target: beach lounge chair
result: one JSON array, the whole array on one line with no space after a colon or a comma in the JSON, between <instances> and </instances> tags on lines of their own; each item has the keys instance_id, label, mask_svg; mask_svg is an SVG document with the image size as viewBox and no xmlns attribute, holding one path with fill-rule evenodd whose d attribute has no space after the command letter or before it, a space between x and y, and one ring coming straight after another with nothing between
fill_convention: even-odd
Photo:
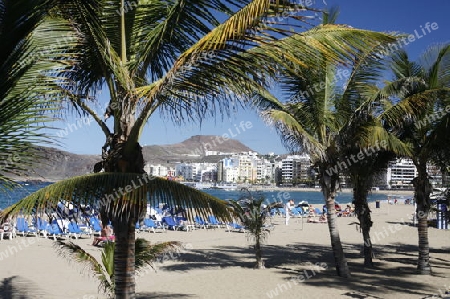
<instances>
[{"instance_id":1,"label":"beach lounge chair","mask_svg":"<svg viewBox=\"0 0 450 299\"><path fill-rule=\"evenodd\" d=\"M315 208L314 211L315 215L322 215L323 213L323 211L318 208Z\"/></svg>"},{"instance_id":2,"label":"beach lounge chair","mask_svg":"<svg viewBox=\"0 0 450 299\"><path fill-rule=\"evenodd\" d=\"M205 222L203 218L199 216L195 216L194 220L196 227L205 229L209 227L209 225L206 221Z\"/></svg>"},{"instance_id":3,"label":"beach lounge chair","mask_svg":"<svg viewBox=\"0 0 450 299\"><path fill-rule=\"evenodd\" d=\"M14 226L9 224L10 223L4 223L1 228L2 228L2 231L0 233L0 240L3 240L4 238L5 237L9 237L7 238L11 239L15 237L16 237L16 232Z\"/></svg>"},{"instance_id":4,"label":"beach lounge chair","mask_svg":"<svg viewBox=\"0 0 450 299\"><path fill-rule=\"evenodd\" d=\"M301 215L298 209L297 208L293 208L291 211L293 217L301 217Z\"/></svg>"},{"instance_id":5,"label":"beach lounge chair","mask_svg":"<svg viewBox=\"0 0 450 299\"><path fill-rule=\"evenodd\" d=\"M36 236L37 236L37 232L36 228L32 227L29 227L28 222L25 218L19 217L21 218L17 218L16 226L17 232L18 233L22 233L22 236L26 236L30 234Z\"/></svg>"},{"instance_id":6,"label":"beach lounge chair","mask_svg":"<svg viewBox=\"0 0 450 299\"><path fill-rule=\"evenodd\" d=\"M246 231L245 227L237 223L233 222L232 223L228 223L226 226L226 231L230 232L233 231L240 232L244 232Z\"/></svg>"},{"instance_id":7,"label":"beach lounge chair","mask_svg":"<svg viewBox=\"0 0 450 299\"><path fill-rule=\"evenodd\" d=\"M140 223L139 219L137 222L136 220L135 229L136 233L139 233L142 229L143 231L143 228L140 224Z\"/></svg>"},{"instance_id":8,"label":"beach lounge chair","mask_svg":"<svg viewBox=\"0 0 450 299\"><path fill-rule=\"evenodd\" d=\"M64 231L62 227L58 224L56 220L54 220L47 228L47 234L49 237L53 237L54 241L56 241L58 236L61 237L66 237L67 235Z\"/></svg>"},{"instance_id":9,"label":"beach lounge chair","mask_svg":"<svg viewBox=\"0 0 450 299\"><path fill-rule=\"evenodd\" d=\"M100 234L102 229L100 222L97 217L91 216L89 219L90 226L95 235L95 233L96 233Z\"/></svg>"},{"instance_id":10,"label":"beach lounge chair","mask_svg":"<svg viewBox=\"0 0 450 299\"><path fill-rule=\"evenodd\" d=\"M208 222L210 226L211 227L218 228L222 227L223 224L218 221L214 215L210 215L209 217L208 215Z\"/></svg>"},{"instance_id":11,"label":"beach lounge chair","mask_svg":"<svg viewBox=\"0 0 450 299\"><path fill-rule=\"evenodd\" d=\"M196 229L196 225L189 222L187 218L185 217L174 217L174 219L177 224L179 229L187 232L192 231Z\"/></svg>"},{"instance_id":12,"label":"beach lounge chair","mask_svg":"<svg viewBox=\"0 0 450 299\"><path fill-rule=\"evenodd\" d=\"M79 239L77 238L82 236L81 235L85 234L91 236L91 234L89 231L83 230L82 230L76 222L70 222L68 226L68 236L70 237L71 235L75 237L75 239Z\"/></svg>"},{"instance_id":13,"label":"beach lounge chair","mask_svg":"<svg viewBox=\"0 0 450 299\"><path fill-rule=\"evenodd\" d=\"M47 229L49 225L49 223L45 220L39 217L38 217L36 221L36 228L39 235L41 235L46 238L47 236Z\"/></svg>"},{"instance_id":14,"label":"beach lounge chair","mask_svg":"<svg viewBox=\"0 0 450 299\"><path fill-rule=\"evenodd\" d=\"M168 229L176 230L178 229L178 225L172 217L168 216L162 218L162 223L168 226Z\"/></svg>"},{"instance_id":15,"label":"beach lounge chair","mask_svg":"<svg viewBox=\"0 0 450 299\"><path fill-rule=\"evenodd\" d=\"M144 221L144 225L141 229L145 231L156 233L156 229L162 229L164 232L165 230L165 229L163 225L157 225L153 219L149 218L145 218Z\"/></svg>"},{"instance_id":16,"label":"beach lounge chair","mask_svg":"<svg viewBox=\"0 0 450 299\"><path fill-rule=\"evenodd\" d=\"M272 208L270 211L270 216L273 217L278 214L278 210L276 208Z\"/></svg>"}]
</instances>

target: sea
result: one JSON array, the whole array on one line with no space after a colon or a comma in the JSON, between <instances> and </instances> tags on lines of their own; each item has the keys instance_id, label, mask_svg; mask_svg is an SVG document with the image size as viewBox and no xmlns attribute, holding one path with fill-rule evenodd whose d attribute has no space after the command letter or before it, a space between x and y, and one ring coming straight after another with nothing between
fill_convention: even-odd
<instances>
[{"instance_id":1,"label":"sea","mask_svg":"<svg viewBox=\"0 0 450 299\"><path fill-rule=\"evenodd\" d=\"M303 201L305 201L311 204L320 204L324 203L323 195L320 190L314 191L299 190L294 191L281 189L277 190L258 190L246 191L222 189L202 189L202 191L221 199L226 200L237 200L245 196L248 196L249 192L254 196L258 196L261 195L265 197L267 203L278 202L286 202L292 199L297 204ZM0 189L0 209L3 209L11 205L30 194L52 183L44 182L33 183L23 182L19 186L11 190L5 191ZM347 204L352 202L352 194L349 192L339 192L336 198L336 201L341 204ZM379 201L382 202L387 201L388 195L384 193L374 192L368 196L369 202ZM412 193L411 196L404 196L399 198L400 202L408 198L412 198Z\"/></svg>"}]
</instances>

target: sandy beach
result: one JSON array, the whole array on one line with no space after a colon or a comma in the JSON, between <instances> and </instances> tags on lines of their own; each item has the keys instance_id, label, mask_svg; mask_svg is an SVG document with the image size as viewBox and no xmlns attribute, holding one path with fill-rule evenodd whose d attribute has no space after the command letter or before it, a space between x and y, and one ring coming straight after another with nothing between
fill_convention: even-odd
<instances>
[{"instance_id":1,"label":"sandy beach","mask_svg":"<svg viewBox=\"0 0 450 299\"><path fill-rule=\"evenodd\" d=\"M353 276L347 280L339 277L335 274L327 224L307 223L305 218L291 218L288 227L284 223L284 218L276 216L273 221L276 227L270 234L262 249L267 269L253 270L254 258L251 246L244 233L228 232L223 229L199 229L191 232L175 231L156 233L141 232L137 235L153 242L175 240L184 243L184 249L178 253L165 256L155 264L156 272L150 268L140 274L136 279L138 298L301 298L394 298L399 299L430 298L450 290L450 230L429 229L429 238L433 276L422 276L415 274L417 255L417 229L411 225L412 205L392 205L382 204L380 209L371 205L374 224L371 235L374 246L376 269L366 269L362 267L363 259L361 254L362 238L354 223L357 219L353 217L338 218L340 235ZM0 241L0 298L51 298L82 299L105 298L97 292L97 283L94 278L82 274L83 266L58 257L50 239L20 236L15 239ZM92 239L86 237L73 241L95 256L100 257L100 249L91 245Z\"/></svg>"}]
</instances>

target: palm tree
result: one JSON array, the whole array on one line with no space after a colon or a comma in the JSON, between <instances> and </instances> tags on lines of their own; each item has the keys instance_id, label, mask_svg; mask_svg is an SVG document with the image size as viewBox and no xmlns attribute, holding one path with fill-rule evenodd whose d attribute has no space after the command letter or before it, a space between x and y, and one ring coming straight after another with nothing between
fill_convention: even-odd
<instances>
[{"instance_id":1,"label":"palm tree","mask_svg":"<svg viewBox=\"0 0 450 299\"><path fill-rule=\"evenodd\" d=\"M51 111L55 108L53 100L57 90L51 87L51 82L55 79L50 76L53 71L63 68L64 64L71 64L69 59L63 64L56 61L49 59L54 51L60 52L60 47L66 47L74 38L70 27L66 26L60 22L44 22L47 5L48 1L40 0L32 2L23 0L1 0L0 5L0 37L2 41L0 55L0 188L8 187L14 184L10 176L21 176L30 174L30 168L41 156L33 145L38 142L44 144L50 141L42 130L51 119L43 114L44 111ZM60 40L59 44L49 48L48 43L61 35L67 36L64 40ZM33 56L33 51L43 51L41 56ZM41 95L45 90L46 96ZM62 83L65 78L60 78ZM46 90L41 86L47 86Z\"/></svg>"},{"instance_id":2,"label":"palm tree","mask_svg":"<svg viewBox=\"0 0 450 299\"><path fill-rule=\"evenodd\" d=\"M265 197L261 195L256 198L248 191L248 196L243 196L238 200L230 200L230 204L233 208L233 215L238 218L247 231L248 238L254 241L254 247L256 259L255 269L265 269L264 262L262 258L262 252L261 243L267 238L269 231L267 227L267 210L263 205L265 201Z\"/></svg>"},{"instance_id":3,"label":"palm tree","mask_svg":"<svg viewBox=\"0 0 450 299\"><path fill-rule=\"evenodd\" d=\"M432 269L429 261L428 216L431 204L430 195L432 188L427 170L427 165L431 160L435 152L449 146L443 141L448 140L448 134L450 115L447 111L434 109L448 106L450 87L450 45L431 46L417 62L412 62L405 51L400 51L393 56L392 63L393 79L385 88L385 94L404 100L426 101L429 105L414 117L408 115L404 116L401 125L398 129L399 138L411 147L411 158L417 169L417 176L413 181L415 202L417 203L418 227L418 241L419 253L417 271L422 274L430 274Z\"/></svg>"},{"instance_id":4,"label":"palm tree","mask_svg":"<svg viewBox=\"0 0 450 299\"><path fill-rule=\"evenodd\" d=\"M342 160L339 134L344 133L349 124L353 112L364 105L352 96L356 90L340 90L337 85L342 81L349 83L349 87L361 84L361 75L364 64L363 60L369 57L375 59L380 45L394 41L394 36L389 39L382 40L378 43L370 41L346 66L351 68L346 70L343 66L337 67L320 58L314 64L307 67L300 65L286 69L280 81L283 91L289 98L286 102L282 102L266 92L260 93L255 101L262 111L262 117L276 127L286 147L293 152L301 152L306 151L310 153L312 162L318 171L319 183L322 189L327 210L328 223L337 274L343 277L349 277L350 273L340 239L335 208L335 202L336 192L339 187L339 175L348 163ZM332 11L324 16L324 22L334 22L338 11ZM351 76L346 79L345 72Z\"/></svg>"},{"instance_id":5,"label":"palm tree","mask_svg":"<svg viewBox=\"0 0 450 299\"><path fill-rule=\"evenodd\" d=\"M114 294L115 285L114 276L114 260L115 242L106 242L101 252L101 262L89 253L77 245L72 242L67 242L57 241L54 245L57 249L58 254L65 258L71 258L80 263L85 265L87 270L88 269L93 272L99 283L99 290L105 293L111 298ZM167 253L178 251L181 246L181 243L175 241L152 244L148 241L142 238L137 238L135 241L135 270L138 275L143 269L147 265L153 268L154 263L158 258L160 256Z\"/></svg>"},{"instance_id":6,"label":"palm tree","mask_svg":"<svg viewBox=\"0 0 450 299\"><path fill-rule=\"evenodd\" d=\"M363 238L364 266L373 268L372 251L372 244L370 236L370 230L373 224L367 199L369 193L379 175L386 170L388 163L397 155L410 155L409 148L394 135L389 129L389 119L404 115L404 112L415 113L413 109L408 109L408 101L400 102L390 108L391 112L382 110L383 104L382 90L376 86L381 80L386 67L386 60L378 55L380 48L374 48L361 55L350 71L341 94L337 95L337 111L348 120L340 131L338 140L340 152L338 163L344 166L342 171L349 175L353 188L353 202ZM417 109L420 103L416 103Z\"/></svg>"},{"instance_id":7,"label":"palm tree","mask_svg":"<svg viewBox=\"0 0 450 299\"><path fill-rule=\"evenodd\" d=\"M263 0L245 1L144 1L134 2L133 9L125 9L125 1L53 0L53 9L48 12L51 17L62 17L72 25L78 40L61 53L61 59L70 54L78 63L62 75L71 79L72 86L61 86L68 100L79 110L92 116L105 135L105 144L102 149L102 160L94 167L94 171L107 173L76 178L50 186L46 190L27 198L7 211L11 215L22 209L30 211L37 206L42 208L61 199L92 204L99 203L103 221L112 220L116 234L115 263L116 298L129 298L134 296L134 275L134 256L135 223L143 214L147 200L156 203L163 199L182 206L191 206L205 213L212 211L224 217L228 216L223 202L175 183L142 177L144 163L139 142L145 122L157 111L179 123L191 120L201 121L205 116L231 112L257 89L265 89L278 71L278 64L313 64L319 55L326 61L345 61L373 41L388 41L393 39L384 34L355 29L344 26L322 26L299 34L290 29L298 23L272 24L266 19L283 13L285 20L302 20L303 6L292 3ZM109 101L103 117L95 111L91 99L102 86L108 90ZM108 125L106 120L111 118L113 123ZM227 19L221 24L217 19Z\"/></svg>"}]
</instances>

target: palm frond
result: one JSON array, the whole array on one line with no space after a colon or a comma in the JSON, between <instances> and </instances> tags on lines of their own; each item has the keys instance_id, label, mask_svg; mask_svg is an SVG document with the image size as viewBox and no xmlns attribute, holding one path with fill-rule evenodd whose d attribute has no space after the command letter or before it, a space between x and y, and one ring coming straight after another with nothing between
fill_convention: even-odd
<instances>
[{"instance_id":1,"label":"palm frond","mask_svg":"<svg viewBox=\"0 0 450 299\"><path fill-rule=\"evenodd\" d=\"M181 243L177 241L173 241L163 242L152 244L148 241L142 238L137 238L135 245L135 268L138 273L147 265L154 269L154 264L157 259L160 255L165 254L170 252L174 252L178 251L181 247Z\"/></svg>"},{"instance_id":2,"label":"palm frond","mask_svg":"<svg viewBox=\"0 0 450 299\"><path fill-rule=\"evenodd\" d=\"M84 271L86 274L90 274L93 272L95 277L99 280L99 289L106 293L110 294L114 294L114 282L111 278L109 274L105 269L94 257L79 246L71 242L66 242L58 241L53 244L59 255L69 260L73 259L78 263L84 265ZM103 253L102 256L103 259Z\"/></svg>"},{"instance_id":3,"label":"palm frond","mask_svg":"<svg viewBox=\"0 0 450 299\"><path fill-rule=\"evenodd\" d=\"M106 208L108 212L117 217L127 217L128 213L137 206L144 208L148 202L154 207L160 203L166 203L172 206L178 206L189 208L187 212L189 218L193 220L193 213L203 216L207 216L213 213L220 218L226 220L230 217L226 202L210 195L176 182L157 177L150 177L146 175L127 173L99 173L75 177L52 184L35 192L14 204L3 211L2 217L14 216L20 213L28 214L57 206L58 202L65 201L78 205L92 205Z\"/></svg>"}]
</instances>

